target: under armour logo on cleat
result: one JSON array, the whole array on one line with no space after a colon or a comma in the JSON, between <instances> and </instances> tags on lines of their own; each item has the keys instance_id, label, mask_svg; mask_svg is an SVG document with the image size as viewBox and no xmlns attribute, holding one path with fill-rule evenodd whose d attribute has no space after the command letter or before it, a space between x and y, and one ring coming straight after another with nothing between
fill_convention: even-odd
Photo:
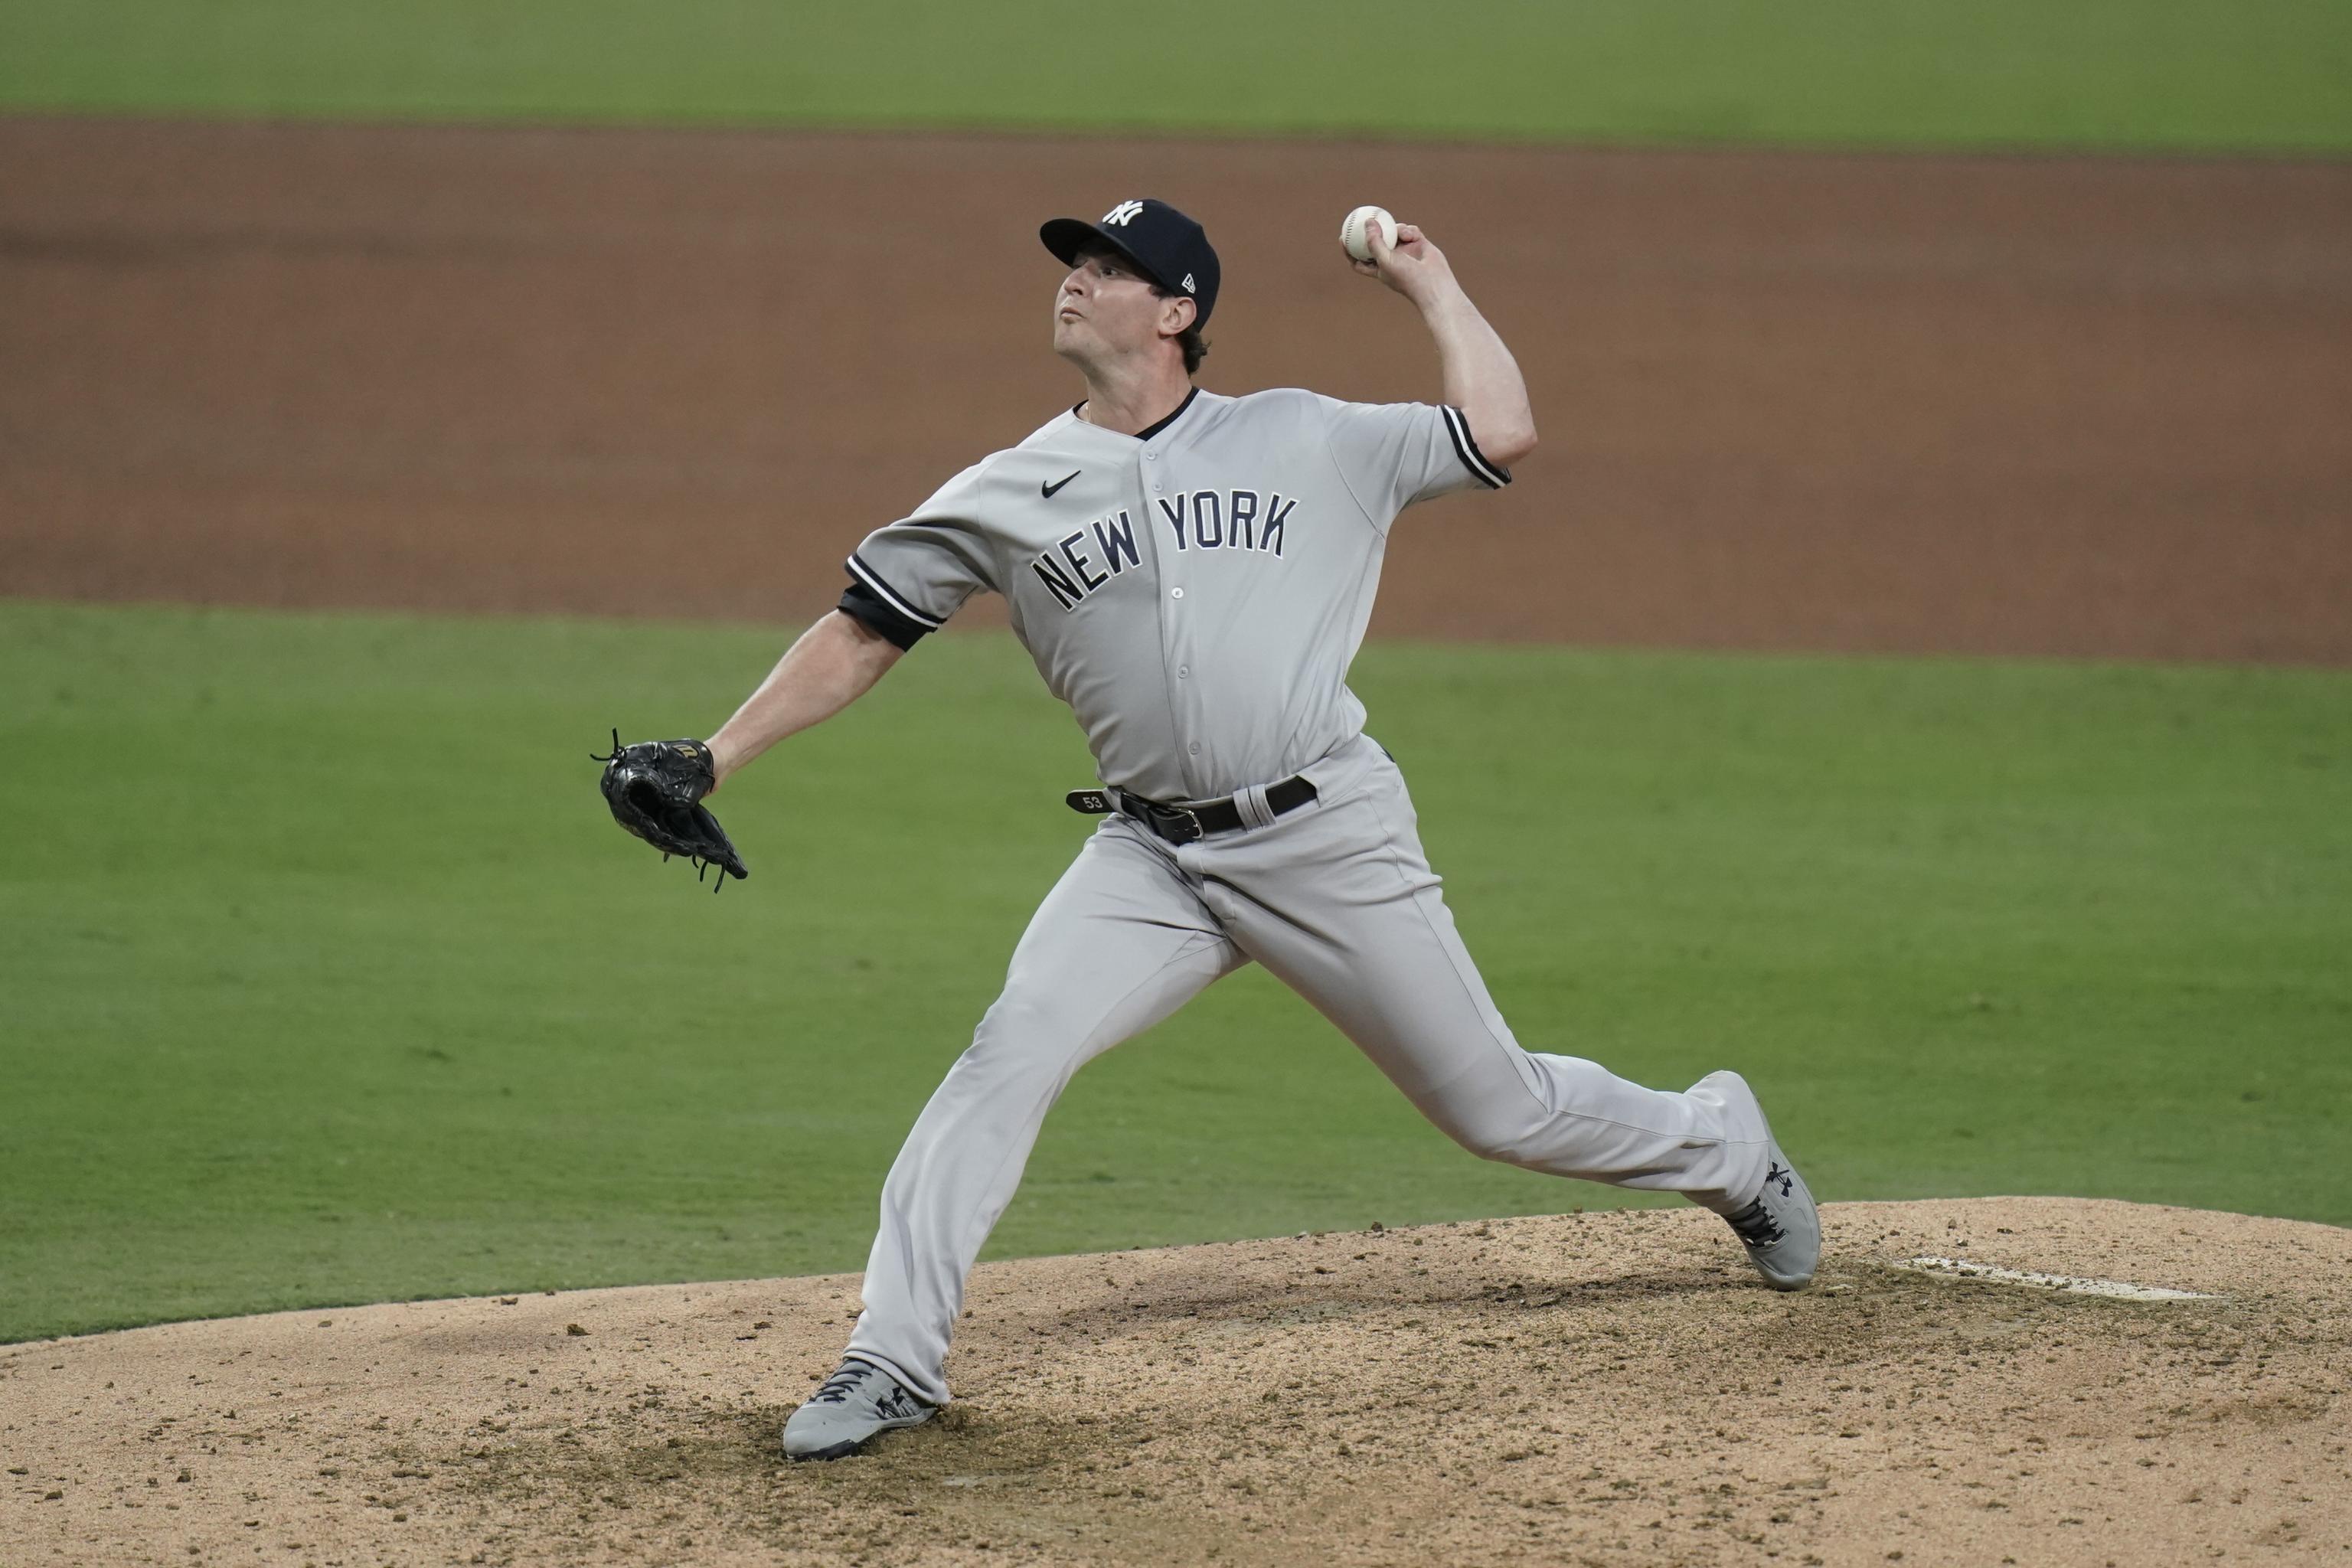
<instances>
[{"instance_id":1,"label":"under armour logo on cleat","mask_svg":"<svg viewBox=\"0 0 2352 1568\"><path fill-rule=\"evenodd\" d=\"M1104 225L1124 226L1143 210L1141 201L1130 200L1119 203L1100 220Z\"/></svg>"},{"instance_id":2,"label":"under armour logo on cleat","mask_svg":"<svg viewBox=\"0 0 2352 1568\"><path fill-rule=\"evenodd\" d=\"M1777 1181L1780 1184L1781 1195L1788 1196L1791 1194L1793 1184L1793 1172L1782 1167L1776 1162L1771 1162L1765 1183L1768 1187Z\"/></svg>"}]
</instances>

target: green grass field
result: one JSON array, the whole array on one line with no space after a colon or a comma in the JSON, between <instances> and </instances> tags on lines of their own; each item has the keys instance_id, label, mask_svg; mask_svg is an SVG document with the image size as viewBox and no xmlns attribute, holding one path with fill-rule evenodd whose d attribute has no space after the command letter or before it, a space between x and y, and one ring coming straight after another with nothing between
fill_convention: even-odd
<instances>
[{"instance_id":1,"label":"green grass field","mask_svg":"<svg viewBox=\"0 0 2352 1568\"><path fill-rule=\"evenodd\" d=\"M1242 0L1199 0L1177 12L1020 1L982 6L924 0L829 7L750 0L418 0L400 6L311 0L0 0L0 105L25 110L1007 128L1099 134L1184 132L2320 153L2352 152L2352 8L2336 0L1988 0L1964 6L1920 0L1484 0L1444 7L1397 0L1267 5Z\"/></svg>"},{"instance_id":2,"label":"green grass field","mask_svg":"<svg viewBox=\"0 0 2352 1568\"><path fill-rule=\"evenodd\" d=\"M993 994L1022 923L1089 828L1058 797L1092 775L1076 730L1003 635L935 638L842 720L785 746L728 790L725 814L756 875L715 899L612 827L584 754L605 737L707 731L762 673L786 638L775 629L0 605L0 711L19 770L1 846L0 1340L250 1309L512 1289L856 1268L895 1144ZM2352 675L2273 670L1668 656L1389 644L1367 650L1355 681L1411 781L1465 935L1523 1040L1674 1086L1727 1063L1748 1071L1830 1198L2032 1192L2107 1195L2351 1222ZM1323 1021L1250 971L1079 1077L994 1244L999 1256L1606 1205L1615 1194L1475 1161L1435 1134Z\"/></svg>"}]
</instances>

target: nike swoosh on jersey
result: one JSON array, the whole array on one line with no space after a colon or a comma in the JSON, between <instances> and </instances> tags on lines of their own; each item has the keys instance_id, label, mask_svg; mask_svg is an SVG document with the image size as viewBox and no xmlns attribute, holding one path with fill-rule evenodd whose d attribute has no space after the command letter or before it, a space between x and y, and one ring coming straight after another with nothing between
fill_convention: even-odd
<instances>
[{"instance_id":1,"label":"nike swoosh on jersey","mask_svg":"<svg viewBox=\"0 0 2352 1568\"><path fill-rule=\"evenodd\" d=\"M1046 499L1051 499L1057 491L1077 477L1082 470L1077 470L1061 480L1048 484L1041 483L1041 495Z\"/></svg>"}]
</instances>

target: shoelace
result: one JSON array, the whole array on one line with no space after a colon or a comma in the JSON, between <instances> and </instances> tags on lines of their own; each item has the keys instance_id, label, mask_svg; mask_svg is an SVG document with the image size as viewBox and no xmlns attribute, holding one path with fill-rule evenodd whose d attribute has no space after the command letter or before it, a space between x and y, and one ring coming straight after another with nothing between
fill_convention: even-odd
<instances>
[{"instance_id":1,"label":"shoelace","mask_svg":"<svg viewBox=\"0 0 2352 1568\"><path fill-rule=\"evenodd\" d=\"M1779 1244L1784 1237L1785 1232L1767 1209L1760 1197L1737 1214L1727 1217L1729 1223L1745 1244L1751 1247L1769 1247Z\"/></svg>"},{"instance_id":2,"label":"shoelace","mask_svg":"<svg viewBox=\"0 0 2352 1568\"><path fill-rule=\"evenodd\" d=\"M845 1362L811 1399L811 1403L842 1404L857 1392L858 1384L877 1370L867 1363L856 1362Z\"/></svg>"}]
</instances>

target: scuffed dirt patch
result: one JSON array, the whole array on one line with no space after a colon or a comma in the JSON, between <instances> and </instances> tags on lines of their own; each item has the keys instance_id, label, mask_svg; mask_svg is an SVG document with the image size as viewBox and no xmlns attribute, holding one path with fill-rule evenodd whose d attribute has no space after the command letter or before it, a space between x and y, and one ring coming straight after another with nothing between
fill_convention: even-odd
<instances>
[{"instance_id":1,"label":"scuffed dirt patch","mask_svg":"<svg viewBox=\"0 0 2352 1568\"><path fill-rule=\"evenodd\" d=\"M1833 1205L1823 1279L1792 1298L1757 1286L1717 1220L1694 1210L1542 1217L995 1264L978 1273L954 1370L960 1401L940 1418L849 1462L785 1468L774 1457L777 1426L835 1359L856 1302L854 1276L663 1287L281 1314L21 1345L0 1352L0 1561L14 1563L2104 1563L2205 1561L2344 1561L2351 1545L2352 1232L2307 1224L2070 1199ZM1916 1276L1887 1266L1921 1252L2220 1293L2213 1300L2140 1304Z\"/></svg>"}]
</instances>

